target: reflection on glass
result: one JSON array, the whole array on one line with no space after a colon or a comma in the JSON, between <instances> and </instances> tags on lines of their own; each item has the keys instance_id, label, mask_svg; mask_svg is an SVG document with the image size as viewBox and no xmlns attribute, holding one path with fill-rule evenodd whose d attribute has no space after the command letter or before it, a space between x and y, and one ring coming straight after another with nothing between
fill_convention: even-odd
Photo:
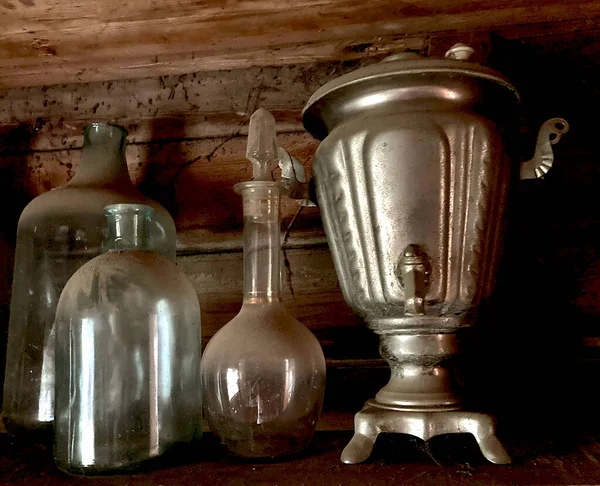
<instances>
[{"instance_id":1,"label":"reflection on glass","mask_svg":"<svg viewBox=\"0 0 600 486\"><path fill-rule=\"evenodd\" d=\"M94 425L93 421L94 413L95 392L94 373L95 348L94 335L94 320L89 318L83 318L81 321L81 336L80 349L88 351L81 354L81 370L79 388L80 392L73 397L78 401L74 408L79 408L81 411L81 417L76 444L78 443L82 466L89 466L93 465L95 461L94 432Z\"/></svg>"}]
</instances>

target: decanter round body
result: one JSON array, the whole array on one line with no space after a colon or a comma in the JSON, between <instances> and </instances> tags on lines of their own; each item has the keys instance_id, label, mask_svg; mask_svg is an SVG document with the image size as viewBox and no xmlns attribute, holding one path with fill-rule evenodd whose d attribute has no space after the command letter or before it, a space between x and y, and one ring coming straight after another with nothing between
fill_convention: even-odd
<instances>
[{"instance_id":1,"label":"decanter round body","mask_svg":"<svg viewBox=\"0 0 600 486\"><path fill-rule=\"evenodd\" d=\"M239 314L215 335L207 346L203 359L203 367L205 411L211 430L219 436L223 444L232 452L241 456L263 458L276 457L296 452L306 447L312 438L321 409L325 383L325 364L321 348L317 340L309 330L289 314L280 302L254 303L244 303Z\"/></svg>"}]
</instances>

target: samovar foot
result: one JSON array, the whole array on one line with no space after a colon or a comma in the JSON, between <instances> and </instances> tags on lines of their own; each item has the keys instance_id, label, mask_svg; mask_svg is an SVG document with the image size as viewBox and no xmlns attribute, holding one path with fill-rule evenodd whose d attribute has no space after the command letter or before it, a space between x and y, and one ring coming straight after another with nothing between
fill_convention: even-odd
<instances>
[{"instance_id":1,"label":"samovar foot","mask_svg":"<svg viewBox=\"0 0 600 486\"><path fill-rule=\"evenodd\" d=\"M370 455L379 433L401 433L416 436L426 441L435 436L444 434L457 433L469 433L474 436L485 458L494 464L507 464L512 461L506 451L496 436L495 420L489 415L465 410L435 411L418 411L400 410L381 405L374 401L368 401L365 406L355 417L355 434L342 453L341 460L347 464L353 464L365 461Z\"/></svg>"}]
</instances>

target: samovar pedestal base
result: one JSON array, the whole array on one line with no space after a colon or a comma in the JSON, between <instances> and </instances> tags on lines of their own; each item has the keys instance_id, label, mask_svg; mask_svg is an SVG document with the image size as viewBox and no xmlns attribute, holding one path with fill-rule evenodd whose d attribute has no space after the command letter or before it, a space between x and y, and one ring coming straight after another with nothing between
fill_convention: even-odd
<instances>
[{"instance_id":1,"label":"samovar pedestal base","mask_svg":"<svg viewBox=\"0 0 600 486\"><path fill-rule=\"evenodd\" d=\"M487 414L463 410L437 411L411 411L391 408L387 405L383 406L371 399L365 405L362 411L358 412L355 417L355 434L340 456L343 463L352 464L363 462L370 456L376 440L380 433L401 433L416 436L426 441L437 435L456 433L469 433L473 435L486 459L495 464L507 464L512 461L506 451L496 436L496 427L494 418Z\"/></svg>"},{"instance_id":2,"label":"samovar pedestal base","mask_svg":"<svg viewBox=\"0 0 600 486\"><path fill-rule=\"evenodd\" d=\"M366 460L370 455L379 433L402 433L418 437L425 441L437 435L459 433L469 433L474 436L484 456L491 462L497 464L510 464L510 458L496 436L495 418L488 414L466 410L460 394L462 379L457 360L460 355L456 332L407 334L394 329L390 332L380 332L380 354L388 362L391 372L389 382L379 391L374 399L367 401L363 409L355 417L355 435L342 453L341 460L348 464L358 463ZM392 328L393 322L387 322L387 329Z\"/></svg>"}]
</instances>

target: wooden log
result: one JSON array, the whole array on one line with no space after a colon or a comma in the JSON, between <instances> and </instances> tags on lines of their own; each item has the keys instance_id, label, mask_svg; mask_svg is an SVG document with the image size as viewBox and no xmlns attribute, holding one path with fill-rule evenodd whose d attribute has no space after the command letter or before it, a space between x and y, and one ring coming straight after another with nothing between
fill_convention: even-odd
<instances>
[{"instance_id":1,"label":"wooden log","mask_svg":"<svg viewBox=\"0 0 600 486\"><path fill-rule=\"evenodd\" d=\"M210 227L215 233L241 230L242 218L240 197L234 192L233 187L236 183L251 179L251 167L245 156L246 137L233 135L229 137L178 141L163 143L149 143L128 145L127 158L132 179L147 194L163 203L174 214L179 232ZM65 185L76 171L79 164L80 150L54 150L48 151L5 155L0 165L23 167L23 191L31 198L53 188ZM312 158L318 143L305 132L282 133L279 137L280 144L305 164L307 175L311 175ZM303 213L299 226L310 227L320 227L320 221L317 208L307 208ZM283 223L288 225L299 208L298 202L285 197L282 202Z\"/></svg>"},{"instance_id":2,"label":"wooden log","mask_svg":"<svg viewBox=\"0 0 600 486\"><path fill-rule=\"evenodd\" d=\"M347 59L414 46L411 36L430 32L487 30L507 28L516 25L546 25L553 22L582 21L600 16L599 2L582 0L565 3L558 0L538 1L497 0L485 3L466 1L421 0L412 4L399 4L393 0L376 0L367 6L359 0L296 0L284 3L271 1L223 3L214 1L168 0L153 2L142 0L126 4L113 0L92 4L76 0L47 0L27 1L3 0L0 5L3 16L3 30L0 34L0 86L26 86L70 82L81 82L187 73L204 70L274 64L292 64L320 60ZM415 44L422 45L422 35Z\"/></svg>"}]
</instances>

